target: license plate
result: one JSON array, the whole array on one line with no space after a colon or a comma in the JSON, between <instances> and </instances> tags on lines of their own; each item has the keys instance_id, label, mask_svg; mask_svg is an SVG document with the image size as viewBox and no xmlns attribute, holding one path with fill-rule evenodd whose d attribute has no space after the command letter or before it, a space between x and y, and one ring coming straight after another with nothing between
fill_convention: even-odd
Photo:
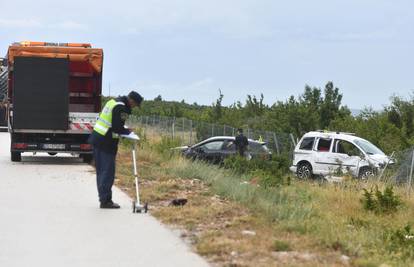
<instances>
[{"instance_id":1,"label":"license plate","mask_svg":"<svg viewBox=\"0 0 414 267\"><path fill-rule=\"evenodd\" d=\"M43 144L43 149L59 150L64 150L65 148L65 144Z\"/></svg>"}]
</instances>

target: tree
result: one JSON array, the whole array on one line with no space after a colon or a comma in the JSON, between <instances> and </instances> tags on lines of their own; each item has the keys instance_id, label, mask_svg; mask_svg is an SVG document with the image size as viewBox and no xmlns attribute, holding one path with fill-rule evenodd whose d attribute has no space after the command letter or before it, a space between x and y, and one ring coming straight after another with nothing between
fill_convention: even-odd
<instances>
[{"instance_id":1,"label":"tree","mask_svg":"<svg viewBox=\"0 0 414 267\"><path fill-rule=\"evenodd\" d=\"M343 95L339 93L339 88L334 87L333 82L328 82L325 87L324 93L324 97L321 104L320 105L320 125L322 129L327 129L330 124L330 123L336 116L340 114L340 108Z\"/></svg>"},{"instance_id":2,"label":"tree","mask_svg":"<svg viewBox=\"0 0 414 267\"><path fill-rule=\"evenodd\" d=\"M219 96L215 103L212 104L212 107L210 115L212 123L213 122L219 122L222 117L223 113L223 109L222 102L224 96L219 88Z\"/></svg>"}]
</instances>

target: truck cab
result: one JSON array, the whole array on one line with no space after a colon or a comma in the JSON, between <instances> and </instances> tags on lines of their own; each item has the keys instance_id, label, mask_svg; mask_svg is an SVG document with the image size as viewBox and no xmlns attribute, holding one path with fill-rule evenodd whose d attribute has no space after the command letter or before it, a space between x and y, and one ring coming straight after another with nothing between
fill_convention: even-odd
<instances>
[{"instance_id":1,"label":"truck cab","mask_svg":"<svg viewBox=\"0 0 414 267\"><path fill-rule=\"evenodd\" d=\"M1 76L0 84L7 82L7 94L5 101L7 108L7 126L11 136L11 144L10 149L12 161L20 161L22 152L46 152L52 155L59 153L69 153L79 155L86 163L92 159L92 146L88 144L87 140L93 128L101 108L103 49L92 48L90 44L82 43L54 43L26 41L15 43L9 46L6 59L7 63L6 75Z\"/></svg>"}]
</instances>

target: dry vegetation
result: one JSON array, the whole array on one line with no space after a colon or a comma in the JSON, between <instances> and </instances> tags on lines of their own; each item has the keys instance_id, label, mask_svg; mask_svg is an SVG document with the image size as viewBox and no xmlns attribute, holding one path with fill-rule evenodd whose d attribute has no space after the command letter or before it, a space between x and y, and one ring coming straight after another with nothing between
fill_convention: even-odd
<instances>
[{"instance_id":1,"label":"dry vegetation","mask_svg":"<svg viewBox=\"0 0 414 267\"><path fill-rule=\"evenodd\" d=\"M182 237L190 243L198 253L204 256L215 265L222 266L408 266L414 265L414 245L409 232L404 232L404 226L414 223L413 199L408 197L403 189L396 188L395 192L404 204L393 213L379 214L365 210L361 202L364 188L370 189L375 185L381 190L385 187L383 183L348 180L340 184L331 184L319 181L311 181L301 182L293 179L290 185L272 188L262 188L254 183L254 177L236 174L228 170L198 162L192 162L171 154L163 152L158 140L143 141L138 157L142 182L142 198L150 203L152 215L169 225L182 230ZM117 185L133 197L134 193L130 152L127 147L122 147L118 156ZM168 205L173 198L188 198L188 203L183 207L173 207Z\"/></svg>"}]
</instances>

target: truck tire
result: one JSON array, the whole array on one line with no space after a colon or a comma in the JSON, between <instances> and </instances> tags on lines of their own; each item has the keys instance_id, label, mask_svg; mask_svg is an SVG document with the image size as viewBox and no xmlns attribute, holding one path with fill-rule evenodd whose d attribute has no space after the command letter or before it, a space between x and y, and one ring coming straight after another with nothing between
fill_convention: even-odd
<instances>
[{"instance_id":1,"label":"truck tire","mask_svg":"<svg viewBox=\"0 0 414 267\"><path fill-rule=\"evenodd\" d=\"M91 163L93 159L93 155L91 154L80 154L80 156L82 159L84 163L88 163L89 164Z\"/></svg>"},{"instance_id":2,"label":"truck tire","mask_svg":"<svg viewBox=\"0 0 414 267\"><path fill-rule=\"evenodd\" d=\"M11 152L11 161L14 162L20 162L21 160L21 152Z\"/></svg>"}]
</instances>

